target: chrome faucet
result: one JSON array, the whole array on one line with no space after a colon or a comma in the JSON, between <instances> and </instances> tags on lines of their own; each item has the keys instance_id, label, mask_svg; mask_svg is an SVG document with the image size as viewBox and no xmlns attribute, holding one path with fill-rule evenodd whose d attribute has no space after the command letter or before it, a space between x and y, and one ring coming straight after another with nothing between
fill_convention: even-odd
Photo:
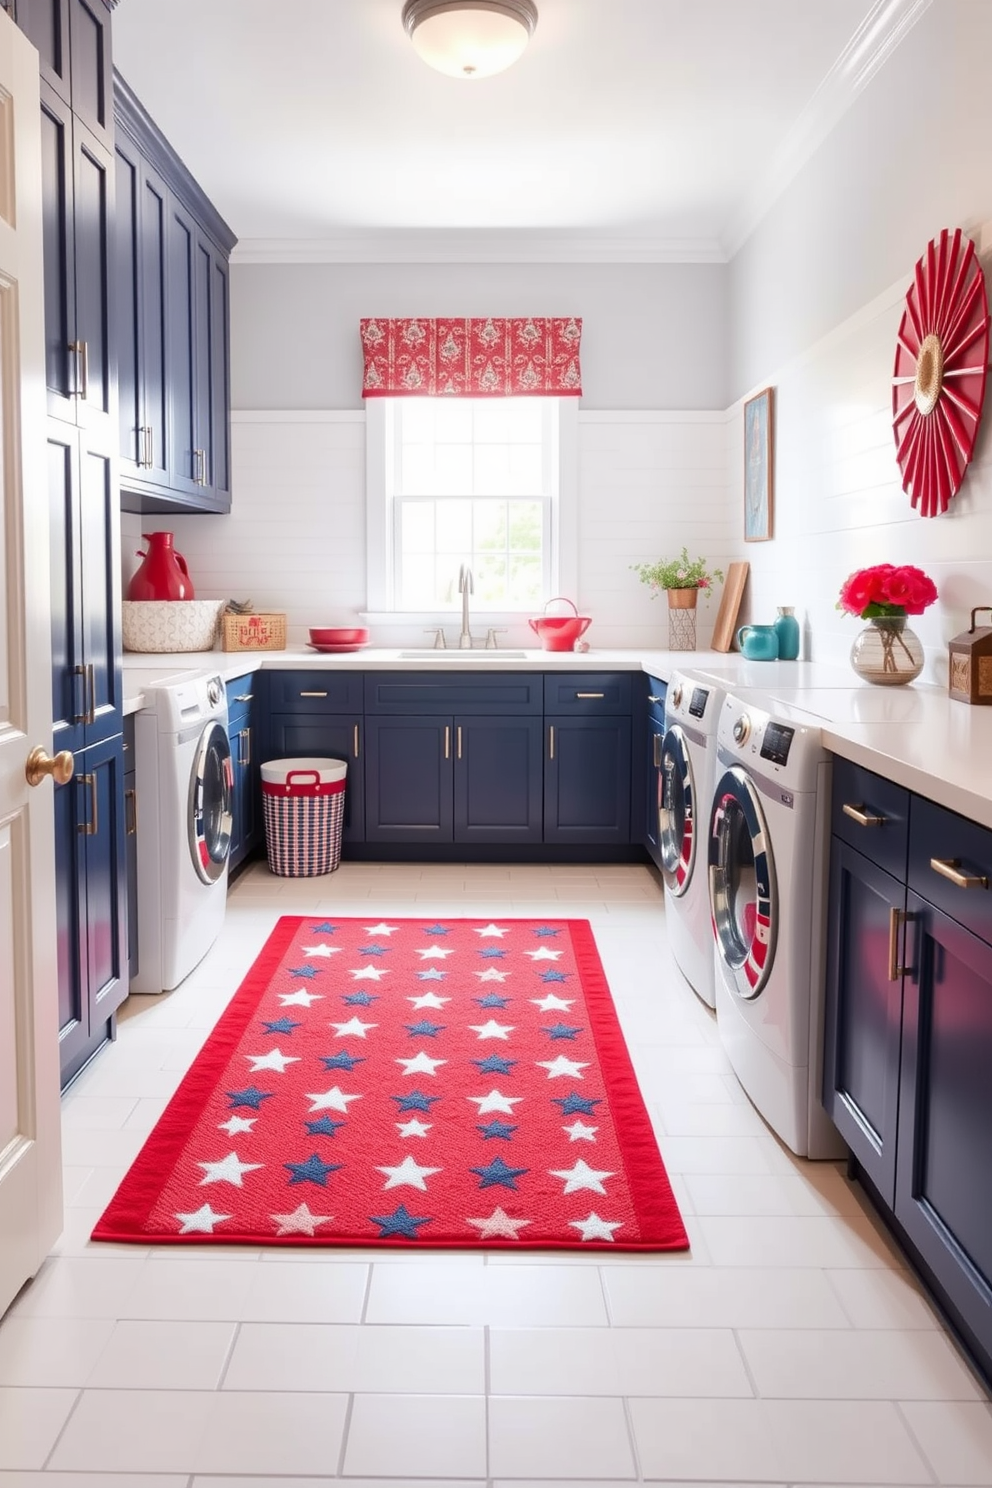
<instances>
[{"instance_id":1,"label":"chrome faucet","mask_svg":"<svg viewBox=\"0 0 992 1488\"><path fill-rule=\"evenodd\" d=\"M469 595L474 592L474 583L471 569L463 563L460 567L458 583L458 589L462 596L462 618L461 631L458 644L460 649L471 649L473 645L473 640L470 629L469 614Z\"/></svg>"}]
</instances>

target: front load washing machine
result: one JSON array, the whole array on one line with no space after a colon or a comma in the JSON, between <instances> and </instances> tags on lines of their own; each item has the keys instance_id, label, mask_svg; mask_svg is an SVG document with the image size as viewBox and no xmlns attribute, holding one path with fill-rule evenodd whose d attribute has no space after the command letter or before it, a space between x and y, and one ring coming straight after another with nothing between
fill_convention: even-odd
<instances>
[{"instance_id":1,"label":"front load washing machine","mask_svg":"<svg viewBox=\"0 0 992 1488\"><path fill-rule=\"evenodd\" d=\"M157 993L173 989L192 971L213 944L224 922L232 822L233 767L227 729L226 689L218 674L184 673L145 690L145 707L135 715L135 782L140 815L141 847L138 860L138 974L130 980L132 992Z\"/></svg>"},{"instance_id":2,"label":"front load washing machine","mask_svg":"<svg viewBox=\"0 0 992 1488\"><path fill-rule=\"evenodd\" d=\"M797 1155L821 1158L842 1156L846 1149L819 1101L822 1063L825 936L830 766L818 729L808 716L775 702L761 707L753 698L725 696L717 730L717 768L708 833L709 898L715 934L714 956L717 1022L722 1043L744 1089L770 1126Z\"/></svg>"},{"instance_id":3,"label":"front load washing machine","mask_svg":"<svg viewBox=\"0 0 992 1488\"><path fill-rule=\"evenodd\" d=\"M667 690L665 717L666 729L661 748L661 803L659 813L659 853L664 883L667 934L676 963L698 996L711 1008L715 1006L713 935L705 859L705 833L714 779L717 724L725 692L717 685L692 672L673 672Z\"/></svg>"}]
</instances>

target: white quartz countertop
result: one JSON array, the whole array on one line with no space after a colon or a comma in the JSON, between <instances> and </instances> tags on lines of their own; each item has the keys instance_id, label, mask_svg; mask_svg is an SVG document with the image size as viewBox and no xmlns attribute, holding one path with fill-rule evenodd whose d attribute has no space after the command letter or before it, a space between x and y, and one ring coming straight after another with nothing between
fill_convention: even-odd
<instances>
[{"instance_id":1,"label":"white quartz countertop","mask_svg":"<svg viewBox=\"0 0 992 1488\"><path fill-rule=\"evenodd\" d=\"M458 671L639 671L668 682L675 670L705 673L718 685L755 701L772 699L809 715L810 724L820 724L824 747L992 829L992 708L974 707L950 699L944 688L918 683L888 689L855 683L849 667L813 662L752 662L735 653L605 650L583 652L443 651L405 657L399 649L369 647L353 653L321 654L312 650L238 653L213 652L170 655L125 654L123 660L126 714L143 707L143 689L184 671L217 673L226 681L249 672L268 669Z\"/></svg>"}]
</instances>

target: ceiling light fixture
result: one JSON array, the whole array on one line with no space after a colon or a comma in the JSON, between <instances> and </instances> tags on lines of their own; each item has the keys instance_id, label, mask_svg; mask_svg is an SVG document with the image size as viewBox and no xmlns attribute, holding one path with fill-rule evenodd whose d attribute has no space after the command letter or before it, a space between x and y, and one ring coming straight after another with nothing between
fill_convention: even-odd
<instances>
[{"instance_id":1,"label":"ceiling light fixture","mask_svg":"<svg viewBox=\"0 0 992 1488\"><path fill-rule=\"evenodd\" d=\"M431 66L450 76L473 79L492 75L508 68L521 56L537 24L538 14L534 0L406 0L402 14L403 24L421 58Z\"/></svg>"}]
</instances>

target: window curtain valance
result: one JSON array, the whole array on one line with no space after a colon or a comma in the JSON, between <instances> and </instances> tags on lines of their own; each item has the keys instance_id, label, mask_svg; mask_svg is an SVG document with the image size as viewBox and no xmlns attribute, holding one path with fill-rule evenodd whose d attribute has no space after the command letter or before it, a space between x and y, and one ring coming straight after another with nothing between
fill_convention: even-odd
<instances>
[{"instance_id":1,"label":"window curtain valance","mask_svg":"<svg viewBox=\"0 0 992 1488\"><path fill-rule=\"evenodd\" d=\"M362 319L360 324L364 358L363 397L381 396L581 396L579 354L582 318L524 317L518 318Z\"/></svg>"}]
</instances>

